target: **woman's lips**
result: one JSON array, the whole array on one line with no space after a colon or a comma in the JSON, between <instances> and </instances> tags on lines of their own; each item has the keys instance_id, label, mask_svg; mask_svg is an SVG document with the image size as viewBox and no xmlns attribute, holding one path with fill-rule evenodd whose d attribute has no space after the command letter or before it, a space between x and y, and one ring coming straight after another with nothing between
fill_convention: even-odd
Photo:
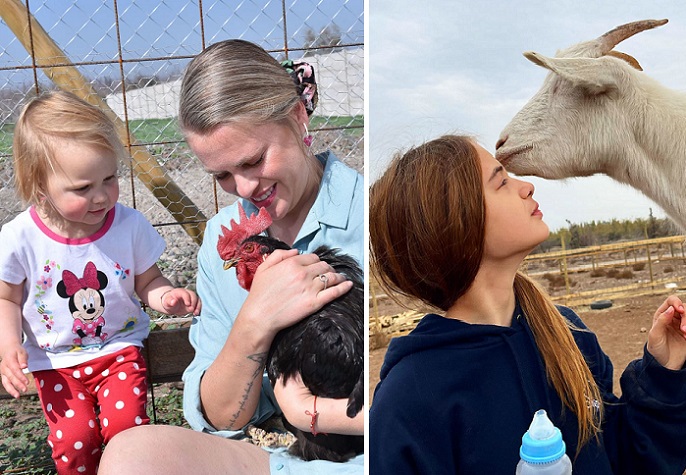
<instances>
[{"instance_id":1,"label":"woman's lips","mask_svg":"<svg viewBox=\"0 0 686 475\"><path fill-rule=\"evenodd\" d=\"M276 185L274 185L261 195L252 197L251 200L255 206L259 207L263 207L268 208L274 200L276 196Z\"/></svg>"}]
</instances>

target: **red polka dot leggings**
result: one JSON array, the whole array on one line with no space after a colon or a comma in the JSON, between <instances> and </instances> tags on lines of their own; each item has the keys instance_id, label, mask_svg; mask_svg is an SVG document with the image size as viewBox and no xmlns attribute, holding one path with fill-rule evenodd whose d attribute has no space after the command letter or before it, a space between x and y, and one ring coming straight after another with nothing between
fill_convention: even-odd
<instances>
[{"instance_id":1,"label":"red polka dot leggings","mask_svg":"<svg viewBox=\"0 0 686 475\"><path fill-rule=\"evenodd\" d=\"M49 426L48 444L52 447L52 456L59 474L95 474L101 457L103 443L107 444L112 437L123 430L150 422L146 412L147 394L146 365L139 348L131 346L116 353L104 356L70 368L39 371L33 373L44 413Z\"/></svg>"}]
</instances>

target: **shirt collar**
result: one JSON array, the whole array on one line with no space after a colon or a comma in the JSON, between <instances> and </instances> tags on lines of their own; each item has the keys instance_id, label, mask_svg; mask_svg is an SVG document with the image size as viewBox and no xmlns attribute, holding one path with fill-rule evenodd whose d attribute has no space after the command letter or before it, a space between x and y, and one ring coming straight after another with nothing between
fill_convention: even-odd
<instances>
[{"instance_id":1,"label":"shirt collar","mask_svg":"<svg viewBox=\"0 0 686 475\"><path fill-rule=\"evenodd\" d=\"M304 226L309 222L320 223L330 227L344 228L348 226L350 210L358 175L355 171L345 166L332 152L328 151L316 156L320 161L324 162L324 170L317 197L309 213Z\"/></svg>"}]
</instances>

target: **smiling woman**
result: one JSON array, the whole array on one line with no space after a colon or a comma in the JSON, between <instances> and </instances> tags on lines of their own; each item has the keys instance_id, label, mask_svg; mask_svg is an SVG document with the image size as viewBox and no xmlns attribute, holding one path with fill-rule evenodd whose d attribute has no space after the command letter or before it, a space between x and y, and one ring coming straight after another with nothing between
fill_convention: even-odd
<instances>
[{"instance_id":1,"label":"smiling woman","mask_svg":"<svg viewBox=\"0 0 686 475\"><path fill-rule=\"evenodd\" d=\"M249 424L260 424L281 411L290 424L313 437L320 433L356 435L364 434L364 409L350 418L346 412L348 400L318 397L298 378L275 381L274 388L264 376L265 362L276 333L298 322L351 289L352 284L312 253L321 245L337 248L362 264L364 241L363 235L364 195L362 176L339 161L331 151L315 155L310 149L309 116L317 103L317 86L312 66L303 62L280 63L257 45L241 40L228 40L211 45L190 63L182 83L179 117L180 127L191 149L226 192L237 195L238 202L222 210L207 223L204 241L198 255L198 291L203 301L203 311L190 328L190 339L196 354L184 375L184 415L195 431L163 426L141 428L125 433L109 444L99 474L174 473L278 473L287 467L291 473L362 474L364 454L341 463L320 460L307 462L280 449L272 452L231 439L244 437L243 429ZM249 216L264 208L273 221L265 232L293 247L292 251L276 250L258 267L248 295L239 285L234 269L227 271L217 249L217 239L222 233L221 228L238 219L241 205Z\"/></svg>"},{"instance_id":2,"label":"smiling woman","mask_svg":"<svg viewBox=\"0 0 686 475\"><path fill-rule=\"evenodd\" d=\"M221 125L207 133L187 132L187 142L209 173L213 174L224 191L248 200L256 209L265 208L274 221L269 232L291 246L316 197L323 170L320 163L304 156L302 134L296 134L289 123L270 123L254 126L237 123ZM297 106L288 120L296 124L305 124L308 118L303 106Z\"/></svg>"}]
</instances>

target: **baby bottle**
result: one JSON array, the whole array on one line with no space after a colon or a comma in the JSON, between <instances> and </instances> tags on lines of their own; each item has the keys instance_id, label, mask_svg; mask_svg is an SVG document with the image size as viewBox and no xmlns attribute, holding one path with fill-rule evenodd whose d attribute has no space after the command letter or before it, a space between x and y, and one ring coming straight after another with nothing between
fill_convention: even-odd
<instances>
[{"instance_id":1,"label":"baby bottle","mask_svg":"<svg viewBox=\"0 0 686 475\"><path fill-rule=\"evenodd\" d=\"M516 475L572 475L572 464L565 452L566 448L560 431L549 419L545 410L541 409L535 413L531 424L527 432L523 435L520 450L520 460L516 468Z\"/></svg>"}]
</instances>

